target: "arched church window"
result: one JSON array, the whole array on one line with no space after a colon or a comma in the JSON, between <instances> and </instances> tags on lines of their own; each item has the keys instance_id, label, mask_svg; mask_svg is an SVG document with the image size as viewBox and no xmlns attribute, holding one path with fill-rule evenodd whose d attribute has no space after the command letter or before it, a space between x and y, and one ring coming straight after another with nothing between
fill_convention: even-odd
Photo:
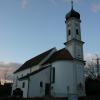
<instances>
[{"instance_id":1,"label":"arched church window","mask_svg":"<svg viewBox=\"0 0 100 100\"><path fill-rule=\"evenodd\" d=\"M25 86L25 82L22 83L22 88L26 87Z\"/></svg>"},{"instance_id":2,"label":"arched church window","mask_svg":"<svg viewBox=\"0 0 100 100\"><path fill-rule=\"evenodd\" d=\"M71 35L71 32L69 28L68 33L68 35Z\"/></svg>"},{"instance_id":3,"label":"arched church window","mask_svg":"<svg viewBox=\"0 0 100 100\"><path fill-rule=\"evenodd\" d=\"M42 89L43 85L43 82L41 80L40 82L40 86Z\"/></svg>"},{"instance_id":4,"label":"arched church window","mask_svg":"<svg viewBox=\"0 0 100 100\"><path fill-rule=\"evenodd\" d=\"M79 32L77 28L76 30L76 34L79 35Z\"/></svg>"}]
</instances>

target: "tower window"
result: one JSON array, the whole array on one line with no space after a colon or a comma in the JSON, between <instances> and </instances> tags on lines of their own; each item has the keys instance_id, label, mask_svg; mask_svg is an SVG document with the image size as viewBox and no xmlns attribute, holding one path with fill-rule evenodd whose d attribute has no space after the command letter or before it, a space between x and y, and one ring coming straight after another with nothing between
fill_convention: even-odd
<instances>
[{"instance_id":1,"label":"tower window","mask_svg":"<svg viewBox=\"0 0 100 100\"><path fill-rule=\"evenodd\" d=\"M79 32L77 28L76 30L76 34L79 35Z\"/></svg>"},{"instance_id":2,"label":"tower window","mask_svg":"<svg viewBox=\"0 0 100 100\"><path fill-rule=\"evenodd\" d=\"M71 32L69 28L68 33L68 35L71 35Z\"/></svg>"}]
</instances>

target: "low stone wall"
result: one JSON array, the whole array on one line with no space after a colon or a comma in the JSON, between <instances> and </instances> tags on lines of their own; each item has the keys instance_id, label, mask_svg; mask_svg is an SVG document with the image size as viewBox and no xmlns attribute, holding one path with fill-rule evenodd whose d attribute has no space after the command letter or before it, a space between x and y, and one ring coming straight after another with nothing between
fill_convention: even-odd
<instances>
[{"instance_id":1,"label":"low stone wall","mask_svg":"<svg viewBox=\"0 0 100 100\"><path fill-rule=\"evenodd\" d=\"M46 97L38 98L40 97L32 98L24 98L12 97L1 97L0 100L69 100L67 98L63 97L60 98L56 97L55 98L51 97Z\"/></svg>"},{"instance_id":2,"label":"low stone wall","mask_svg":"<svg viewBox=\"0 0 100 100\"><path fill-rule=\"evenodd\" d=\"M79 97L79 100L100 100L100 96L87 96L85 97Z\"/></svg>"},{"instance_id":3,"label":"low stone wall","mask_svg":"<svg viewBox=\"0 0 100 100\"><path fill-rule=\"evenodd\" d=\"M55 98L51 97L47 97L37 98L39 97L35 98L22 98L8 97L1 97L0 100L67 100L69 99L64 97L60 98L56 97ZM100 100L100 96L87 96L85 97L79 97L78 100Z\"/></svg>"}]
</instances>

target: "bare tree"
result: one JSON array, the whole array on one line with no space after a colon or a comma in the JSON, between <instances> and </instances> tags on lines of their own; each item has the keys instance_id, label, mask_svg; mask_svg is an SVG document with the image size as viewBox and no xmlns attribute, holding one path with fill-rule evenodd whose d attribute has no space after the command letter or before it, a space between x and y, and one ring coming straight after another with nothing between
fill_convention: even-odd
<instances>
[{"instance_id":1,"label":"bare tree","mask_svg":"<svg viewBox=\"0 0 100 100\"><path fill-rule=\"evenodd\" d=\"M86 63L85 72L86 76L93 78L96 78L95 71L95 63L93 61L89 61L87 62Z\"/></svg>"},{"instance_id":2,"label":"bare tree","mask_svg":"<svg viewBox=\"0 0 100 100\"><path fill-rule=\"evenodd\" d=\"M4 75L4 83L6 83L8 76L9 68L5 69L3 73Z\"/></svg>"},{"instance_id":3,"label":"bare tree","mask_svg":"<svg viewBox=\"0 0 100 100\"><path fill-rule=\"evenodd\" d=\"M87 76L94 78L97 78L99 75L100 74L99 63L100 58L96 55L94 56L97 56L92 58L86 62L85 71Z\"/></svg>"}]
</instances>

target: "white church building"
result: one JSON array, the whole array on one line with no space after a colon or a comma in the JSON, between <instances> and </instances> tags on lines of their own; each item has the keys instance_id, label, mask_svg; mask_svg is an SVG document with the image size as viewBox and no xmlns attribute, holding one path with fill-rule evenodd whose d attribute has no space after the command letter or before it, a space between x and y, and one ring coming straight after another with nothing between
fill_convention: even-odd
<instances>
[{"instance_id":1,"label":"white church building","mask_svg":"<svg viewBox=\"0 0 100 100\"><path fill-rule=\"evenodd\" d=\"M67 40L64 44L65 44L65 48L58 50L55 48L53 48L38 55L27 61L18 69L14 72L15 81L14 82L12 89L12 91L16 89L16 88L20 88L23 92L23 97L27 98L28 97L32 98L33 97L41 97L50 95L56 97L66 97L70 94L74 94L80 96L84 96L85 94L85 85L84 72L84 68L85 62L83 56L83 46L84 42L81 39L81 33L80 22L81 24L80 14L73 9L73 3L72 6L71 10L67 13L65 17L66 21L65 22L66 26L66 30Z\"/></svg>"}]
</instances>

